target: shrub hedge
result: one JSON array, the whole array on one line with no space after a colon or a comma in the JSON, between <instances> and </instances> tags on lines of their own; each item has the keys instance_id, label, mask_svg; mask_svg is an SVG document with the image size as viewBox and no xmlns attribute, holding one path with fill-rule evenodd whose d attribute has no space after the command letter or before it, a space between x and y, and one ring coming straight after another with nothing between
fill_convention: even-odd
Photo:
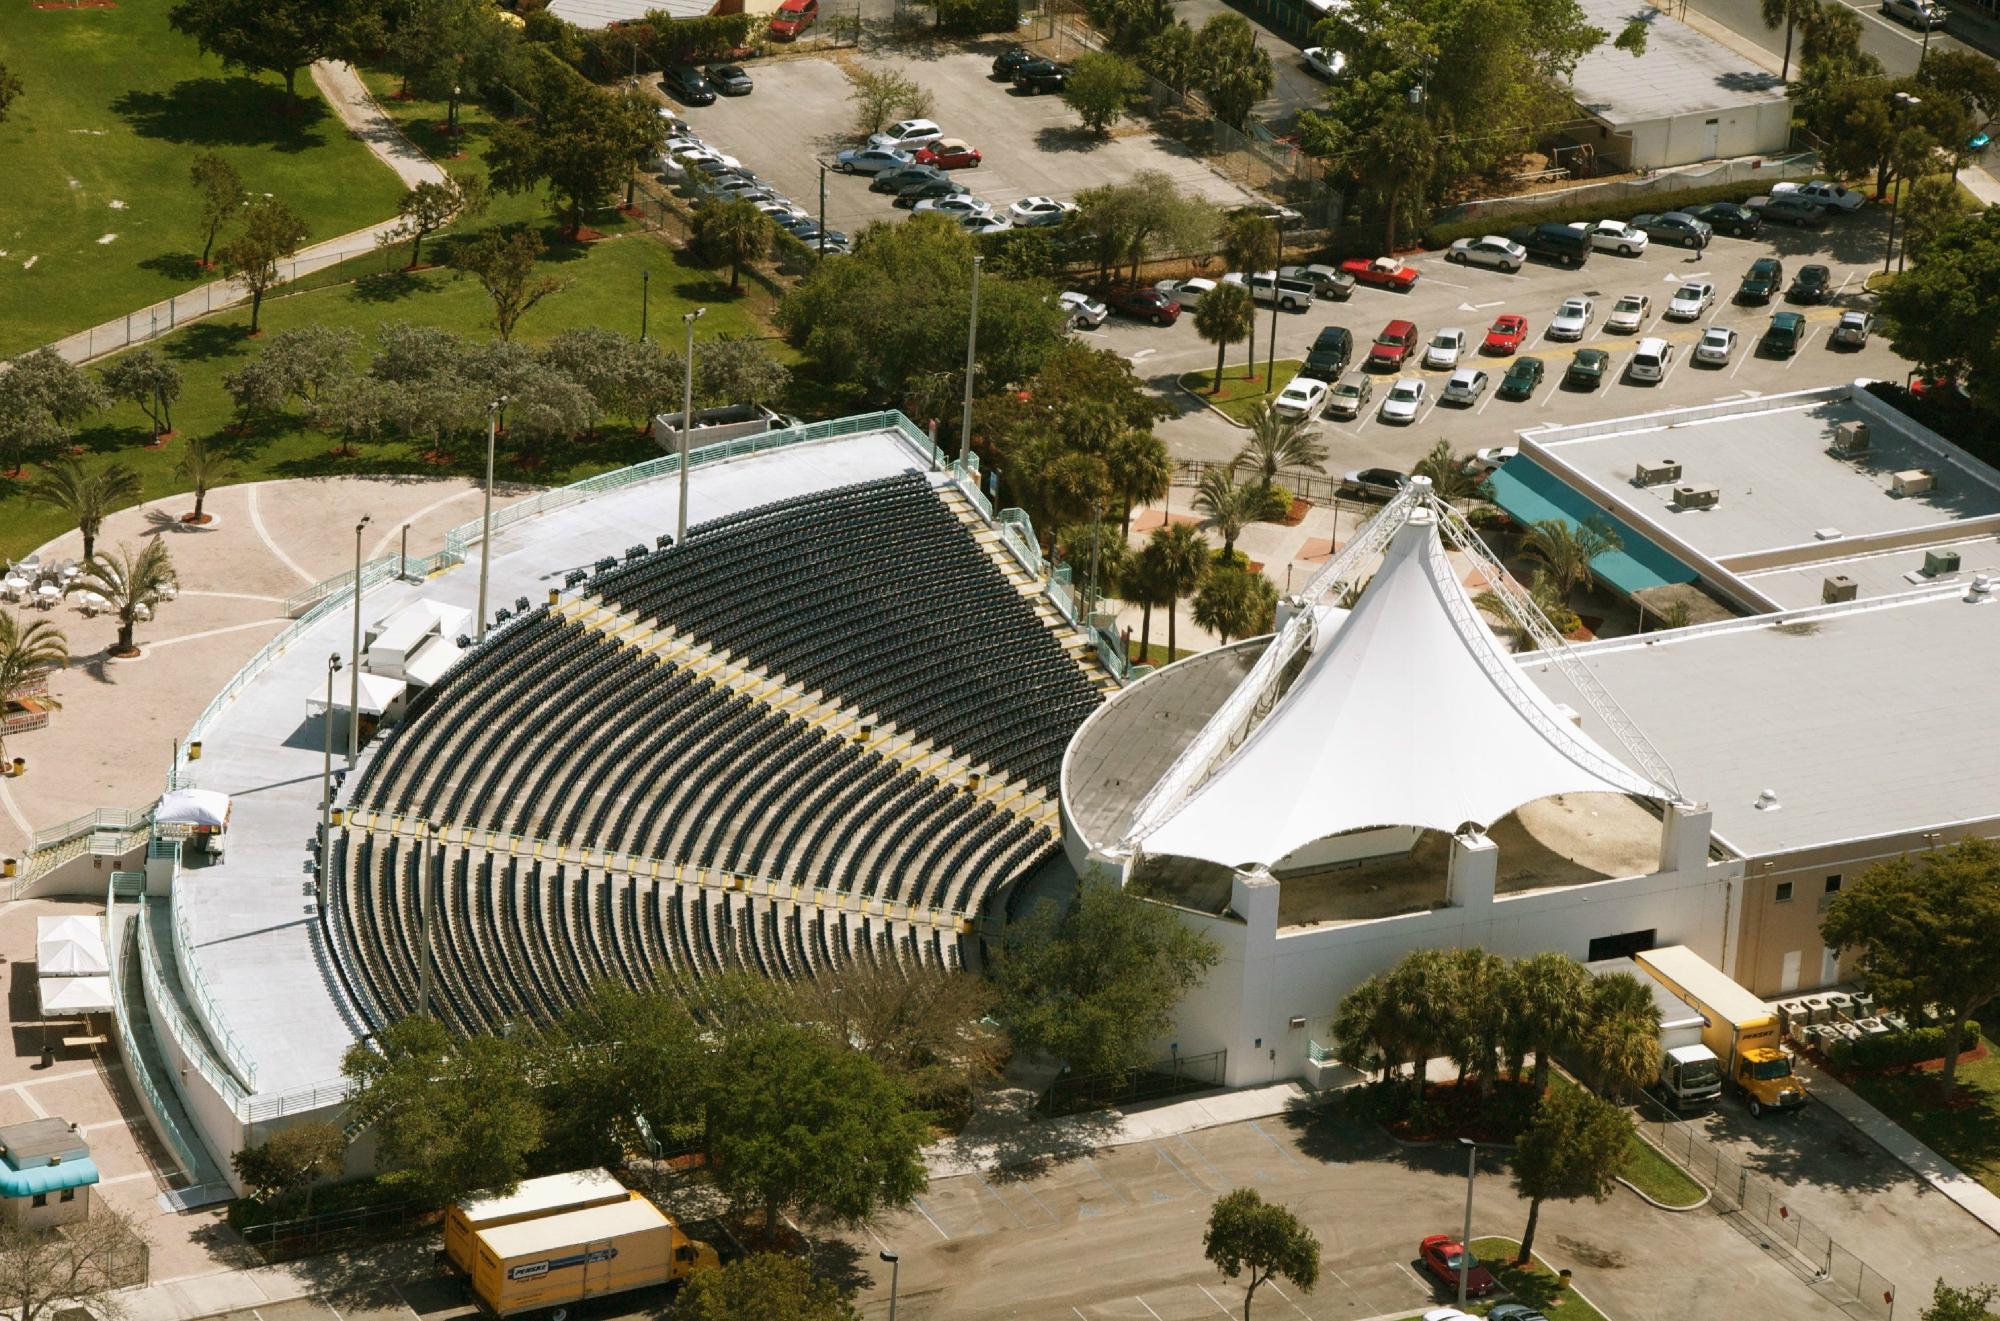
<instances>
[{"instance_id":1,"label":"shrub hedge","mask_svg":"<svg viewBox=\"0 0 2000 1321\"><path fill-rule=\"evenodd\" d=\"M1873 1071L1920 1063L1942 1058L1947 1030L1941 1026L1923 1026L1881 1036L1836 1041L1827 1047L1828 1060L1837 1068ZM1978 1043L1982 1027L1977 1021L1967 1020L1962 1043Z\"/></svg>"},{"instance_id":2,"label":"shrub hedge","mask_svg":"<svg viewBox=\"0 0 2000 1321\"><path fill-rule=\"evenodd\" d=\"M1731 183L1665 190L1629 197L1612 205L1604 198L1555 201L1547 206L1465 219L1434 220L1423 230L1422 241L1427 248L1442 248L1461 237L1479 237L1489 233L1503 233L1514 227L1539 223L1563 223L1601 219L1609 213L1629 215L1664 212L1719 201L1739 201L1769 192L1769 182L1740 181Z\"/></svg>"}]
</instances>

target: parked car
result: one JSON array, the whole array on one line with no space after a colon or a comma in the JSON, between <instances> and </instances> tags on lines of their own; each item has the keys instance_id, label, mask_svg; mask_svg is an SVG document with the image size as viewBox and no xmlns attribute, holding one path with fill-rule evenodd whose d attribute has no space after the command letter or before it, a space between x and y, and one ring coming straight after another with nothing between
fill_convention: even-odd
<instances>
[{"instance_id":1,"label":"parked car","mask_svg":"<svg viewBox=\"0 0 2000 1321\"><path fill-rule=\"evenodd\" d=\"M1487 333L1482 346L1484 352L1502 355L1512 355L1528 337L1529 325L1525 316L1509 313L1498 315Z\"/></svg>"},{"instance_id":2,"label":"parked car","mask_svg":"<svg viewBox=\"0 0 2000 1321\"><path fill-rule=\"evenodd\" d=\"M1468 475L1485 476L1519 455L1519 446L1495 446L1478 449L1461 467Z\"/></svg>"},{"instance_id":3,"label":"parked car","mask_svg":"<svg viewBox=\"0 0 2000 1321\"><path fill-rule=\"evenodd\" d=\"M1363 374L1332 385L1325 409L1326 415L1343 420L1353 420L1371 403L1373 380Z\"/></svg>"},{"instance_id":4,"label":"parked car","mask_svg":"<svg viewBox=\"0 0 2000 1321\"><path fill-rule=\"evenodd\" d=\"M1185 279L1173 279L1158 281L1155 286L1156 290L1185 308L1198 306L1202 298L1216 287L1217 282L1202 277L1192 277Z\"/></svg>"},{"instance_id":5,"label":"parked car","mask_svg":"<svg viewBox=\"0 0 2000 1321\"><path fill-rule=\"evenodd\" d=\"M1344 53L1328 47L1315 46L1306 48L1302 52L1303 61L1309 70L1320 77L1330 80L1339 78L1345 70L1347 61Z\"/></svg>"},{"instance_id":6,"label":"parked car","mask_svg":"<svg viewBox=\"0 0 2000 1321\"><path fill-rule=\"evenodd\" d=\"M1330 383L1338 381L1345 372L1351 359L1353 346L1351 333L1343 326L1326 326L1318 333L1307 355L1301 371Z\"/></svg>"},{"instance_id":7,"label":"parked car","mask_svg":"<svg viewBox=\"0 0 2000 1321\"><path fill-rule=\"evenodd\" d=\"M1606 219L1593 223L1581 222L1573 223L1570 228L1585 230L1594 250L1611 252L1619 255L1636 256L1643 254L1649 245L1650 239L1646 232L1622 221Z\"/></svg>"},{"instance_id":8,"label":"parked car","mask_svg":"<svg viewBox=\"0 0 2000 1321\"><path fill-rule=\"evenodd\" d=\"M1485 266L1511 273L1517 272L1526 261L1527 253L1523 245L1498 235L1488 235L1477 238L1466 237L1454 241L1446 252L1446 259L1460 264Z\"/></svg>"},{"instance_id":9,"label":"parked car","mask_svg":"<svg viewBox=\"0 0 2000 1321\"><path fill-rule=\"evenodd\" d=\"M1459 328L1445 328L1437 331L1425 350L1423 362L1426 367L1445 369L1456 367L1464 351L1467 337L1466 331Z\"/></svg>"},{"instance_id":10,"label":"parked car","mask_svg":"<svg viewBox=\"0 0 2000 1321\"><path fill-rule=\"evenodd\" d=\"M1295 225L1303 220L1302 214L1294 209L1270 202L1255 202L1234 207L1225 212L1226 217L1233 219L1244 216L1253 216L1285 226Z\"/></svg>"},{"instance_id":11,"label":"parked car","mask_svg":"<svg viewBox=\"0 0 2000 1321\"><path fill-rule=\"evenodd\" d=\"M921 148L913 156L917 163L945 170L978 167L982 160L982 153L961 138L942 138Z\"/></svg>"},{"instance_id":12,"label":"parked car","mask_svg":"<svg viewBox=\"0 0 2000 1321\"><path fill-rule=\"evenodd\" d=\"M1948 16L1943 7L1928 0L1882 0L1880 11L1883 15L1896 19L1917 30L1942 30L1947 26Z\"/></svg>"},{"instance_id":13,"label":"parked car","mask_svg":"<svg viewBox=\"0 0 2000 1321\"><path fill-rule=\"evenodd\" d=\"M964 229L973 236L980 236L1005 232L1014 228L1012 220L1003 215L975 212L964 214L958 217Z\"/></svg>"},{"instance_id":14,"label":"parked car","mask_svg":"<svg viewBox=\"0 0 2000 1321\"><path fill-rule=\"evenodd\" d=\"M1629 294L1618 297L1604 323L1604 329L1609 332L1634 333L1640 330L1651 314L1650 297L1645 295Z\"/></svg>"},{"instance_id":15,"label":"parked car","mask_svg":"<svg viewBox=\"0 0 2000 1321\"><path fill-rule=\"evenodd\" d=\"M1861 311L1847 311L1842 314L1831 336L1830 342L1835 345L1859 348L1866 345L1874 329L1874 317L1872 313Z\"/></svg>"},{"instance_id":16,"label":"parked car","mask_svg":"<svg viewBox=\"0 0 2000 1321\"><path fill-rule=\"evenodd\" d=\"M1418 377L1402 377L1392 384L1379 407L1379 416L1386 423L1408 424L1414 421L1427 397L1428 389L1427 382Z\"/></svg>"},{"instance_id":17,"label":"parked car","mask_svg":"<svg viewBox=\"0 0 2000 1321\"><path fill-rule=\"evenodd\" d=\"M1392 257L1381 257L1372 260L1353 258L1342 261L1339 270L1352 276L1359 283L1406 292L1417 283L1420 273L1414 268L1403 263Z\"/></svg>"},{"instance_id":18,"label":"parked car","mask_svg":"<svg viewBox=\"0 0 2000 1321\"><path fill-rule=\"evenodd\" d=\"M976 216L989 220L993 217L992 204L962 192L956 194L926 199L915 204L913 211L917 213L933 213L956 217Z\"/></svg>"},{"instance_id":19,"label":"parked car","mask_svg":"<svg viewBox=\"0 0 2000 1321\"><path fill-rule=\"evenodd\" d=\"M1865 194L1829 180L1815 180L1802 184L1791 182L1781 182L1771 185L1772 198L1787 197L1821 206L1831 211L1848 212L1859 210L1866 202Z\"/></svg>"},{"instance_id":20,"label":"parked car","mask_svg":"<svg viewBox=\"0 0 2000 1321\"><path fill-rule=\"evenodd\" d=\"M885 148L868 147L844 150L837 154L833 167L837 172L874 175L884 171L897 169L912 164L911 158L907 153Z\"/></svg>"},{"instance_id":21,"label":"parked car","mask_svg":"<svg viewBox=\"0 0 2000 1321\"><path fill-rule=\"evenodd\" d=\"M1552 262L1565 267L1580 268L1586 263L1594 248L1587 234L1566 224L1550 222L1510 229L1505 237L1521 246L1529 256Z\"/></svg>"},{"instance_id":22,"label":"parked car","mask_svg":"<svg viewBox=\"0 0 2000 1321\"><path fill-rule=\"evenodd\" d=\"M1784 279L1782 262L1777 257L1761 257L1754 261L1740 283L1736 300L1759 303L1768 302L1783 287Z\"/></svg>"},{"instance_id":23,"label":"parked car","mask_svg":"<svg viewBox=\"0 0 2000 1321\"><path fill-rule=\"evenodd\" d=\"M1104 303L1080 291L1065 291L1058 296L1058 305L1069 314L1069 324L1075 329L1094 329L1102 325L1107 318L1109 309Z\"/></svg>"},{"instance_id":24,"label":"parked car","mask_svg":"<svg viewBox=\"0 0 2000 1321\"><path fill-rule=\"evenodd\" d=\"M906 209L915 209L923 202L958 196L969 195L970 190L956 180L929 178L905 186L898 191L894 201L895 206Z\"/></svg>"},{"instance_id":25,"label":"parked car","mask_svg":"<svg viewBox=\"0 0 2000 1321\"><path fill-rule=\"evenodd\" d=\"M786 227L794 236L809 247L817 248L821 246L821 228L815 218L807 217ZM845 253L851 250L850 236L841 231L827 228L824 232L825 248L828 253Z\"/></svg>"},{"instance_id":26,"label":"parked car","mask_svg":"<svg viewBox=\"0 0 2000 1321\"><path fill-rule=\"evenodd\" d=\"M1597 349L1586 348L1578 351L1566 369L1563 380L1565 387L1589 390L1595 390L1608 370L1610 357L1607 352Z\"/></svg>"},{"instance_id":27,"label":"parked car","mask_svg":"<svg viewBox=\"0 0 2000 1321\"><path fill-rule=\"evenodd\" d=\"M1047 196L1033 196L1018 200L1010 206L1007 213L1015 225L1025 227L1040 227L1060 224L1077 210L1075 203L1063 202Z\"/></svg>"},{"instance_id":28,"label":"parked car","mask_svg":"<svg viewBox=\"0 0 2000 1321\"><path fill-rule=\"evenodd\" d=\"M704 73L712 87L723 95L732 96L749 95L753 89L753 83L747 72L740 65L724 63L708 65Z\"/></svg>"},{"instance_id":29,"label":"parked car","mask_svg":"<svg viewBox=\"0 0 2000 1321\"><path fill-rule=\"evenodd\" d=\"M1404 319L1397 319L1389 322L1377 336L1369 349L1366 365L1371 369L1384 369L1393 370L1400 367L1415 351L1420 336L1414 322Z\"/></svg>"},{"instance_id":30,"label":"parked car","mask_svg":"<svg viewBox=\"0 0 2000 1321\"><path fill-rule=\"evenodd\" d=\"M1832 296L1831 270L1824 264L1809 264L1799 268L1786 294L1787 302L1816 304L1826 302Z\"/></svg>"},{"instance_id":31,"label":"parked car","mask_svg":"<svg viewBox=\"0 0 2000 1321\"><path fill-rule=\"evenodd\" d=\"M1547 365L1540 358L1524 355L1511 363L1500 384L1497 392L1501 397L1511 399L1529 399L1544 379Z\"/></svg>"},{"instance_id":32,"label":"parked car","mask_svg":"<svg viewBox=\"0 0 2000 1321\"><path fill-rule=\"evenodd\" d=\"M1013 47L995 57L991 66L993 77L1011 82L1014 74L1020 67L1034 61L1037 57L1022 48Z\"/></svg>"},{"instance_id":33,"label":"parked car","mask_svg":"<svg viewBox=\"0 0 2000 1321\"><path fill-rule=\"evenodd\" d=\"M1271 405L1273 412L1289 418L1309 419L1317 416L1325 404L1330 388L1326 382L1313 377L1298 375L1282 389Z\"/></svg>"},{"instance_id":34,"label":"parked car","mask_svg":"<svg viewBox=\"0 0 2000 1321\"><path fill-rule=\"evenodd\" d=\"M1487 1321L1549 1321L1544 1313L1525 1304L1514 1302L1504 1302L1494 1306L1487 1314ZM1431 1321L1427 1315L1426 1321Z\"/></svg>"},{"instance_id":35,"label":"parked car","mask_svg":"<svg viewBox=\"0 0 2000 1321\"><path fill-rule=\"evenodd\" d=\"M1282 266L1278 272L1280 279L1304 281L1312 286L1316 298L1344 301L1351 295L1356 282L1352 276L1331 266L1320 264Z\"/></svg>"},{"instance_id":36,"label":"parked car","mask_svg":"<svg viewBox=\"0 0 2000 1321\"><path fill-rule=\"evenodd\" d=\"M1669 301L1664 313L1666 319L1679 320L1697 320L1713 307L1716 292L1713 284L1706 281L1689 281L1681 286Z\"/></svg>"},{"instance_id":37,"label":"parked car","mask_svg":"<svg viewBox=\"0 0 2000 1321\"><path fill-rule=\"evenodd\" d=\"M1712 236L1713 231L1709 224L1685 212L1675 211L1664 213L1646 213L1635 216L1630 223L1654 240L1690 248L1699 248L1705 245Z\"/></svg>"},{"instance_id":38,"label":"parked car","mask_svg":"<svg viewBox=\"0 0 2000 1321\"><path fill-rule=\"evenodd\" d=\"M943 172L932 166L918 164L912 159L908 163L877 173L870 183L870 191L899 195L904 189L947 179Z\"/></svg>"},{"instance_id":39,"label":"parked car","mask_svg":"<svg viewBox=\"0 0 2000 1321\"><path fill-rule=\"evenodd\" d=\"M1590 298L1579 296L1566 299L1552 318L1545 331L1547 338L1553 341L1574 341L1582 338L1594 317L1594 304Z\"/></svg>"},{"instance_id":40,"label":"parked car","mask_svg":"<svg viewBox=\"0 0 2000 1321\"><path fill-rule=\"evenodd\" d=\"M1631 380L1653 383L1663 381L1670 370L1673 358L1673 346L1664 338L1648 337L1638 343L1628 369Z\"/></svg>"},{"instance_id":41,"label":"parked car","mask_svg":"<svg viewBox=\"0 0 2000 1321\"><path fill-rule=\"evenodd\" d=\"M1339 490L1342 495L1367 496L1386 500L1392 498L1408 485L1408 475L1392 469L1369 468L1345 472Z\"/></svg>"},{"instance_id":42,"label":"parked car","mask_svg":"<svg viewBox=\"0 0 2000 1321\"><path fill-rule=\"evenodd\" d=\"M1827 223L1827 211L1825 207L1789 194L1780 194L1773 196L1763 196L1750 198L1745 205L1767 223L1777 223L1810 230L1823 229Z\"/></svg>"},{"instance_id":43,"label":"parked car","mask_svg":"<svg viewBox=\"0 0 2000 1321\"><path fill-rule=\"evenodd\" d=\"M794 40L817 21L818 0L782 0L774 14L768 28L769 35L773 38L787 41Z\"/></svg>"},{"instance_id":44,"label":"parked car","mask_svg":"<svg viewBox=\"0 0 2000 1321\"><path fill-rule=\"evenodd\" d=\"M1069 66L1045 59L1036 59L1017 68L1013 76L1013 82L1016 88L1031 94L1039 94L1064 91Z\"/></svg>"},{"instance_id":45,"label":"parked car","mask_svg":"<svg viewBox=\"0 0 2000 1321\"><path fill-rule=\"evenodd\" d=\"M900 121L870 135L866 144L871 147L886 148L909 153L942 139L942 130L934 121L918 118Z\"/></svg>"},{"instance_id":46,"label":"parked car","mask_svg":"<svg viewBox=\"0 0 2000 1321\"><path fill-rule=\"evenodd\" d=\"M1110 294L1105 300L1111 310L1130 318L1147 321L1160 326L1172 324L1180 315L1180 306L1153 287L1123 288Z\"/></svg>"},{"instance_id":47,"label":"parked car","mask_svg":"<svg viewBox=\"0 0 2000 1321\"><path fill-rule=\"evenodd\" d=\"M1727 365L1733 354L1737 343L1738 333L1731 328L1711 325L1705 331L1693 352L1695 362L1717 366Z\"/></svg>"},{"instance_id":48,"label":"parked car","mask_svg":"<svg viewBox=\"0 0 2000 1321\"><path fill-rule=\"evenodd\" d=\"M715 102L716 94L706 78L698 68L690 65L681 65L669 70L663 78L663 83L668 91L678 99L690 105L709 105Z\"/></svg>"},{"instance_id":49,"label":"parked car","mask_svg":"<svg viewBox=\"0 0 2000 1321\"><path fill-rule=\"evenodd\" d=\"M1223 277L1224 282L1247 286L1254 302L1275 303L1283 309L1293 311L1304 311L1314 302L1314 290L1311 283L1301 280L1288 280L1271 271L1260 271L1247 276L1238 272L1230 272Z\"/></svg>"},{"instance_id":50,"label":"parked car","mask_svg":"<svg viewBox=\"0 0 2000 1321\"><path fill-rule=\"evenodd\" d=\"M1762 219L1742 204L1731 202L1715 202L1690 209L1687 214L1709 225L1713 232L1733 237L1755 237L1762 228Z\"/></svg>"},{"instance_id":51,"label":"parked car","mask_svg":"<svg viewBox=\"0 0 2000 1321\"><path fill-rule=\"evenodd\" d=\"M1419 1260L1426 1271L1442 1290L1447 1288L1456 1293L1461 1267L1466 1271L1466 1293L1469 1298L1484 1298L1499 1290L1498 1281L1489 1269L1478 1262L1468 1249L1447 1235L1431 1235L1420 1241Z\"/></svg>"},{"instance_id":52,"label":"parked car","mask_svg":"<svg viewBox=\"0 0 2000 1321\"><path fill-rule=\"evenodd\" d=\"M1486 371L1475 368L1463 367L1456 370L1446 382L1442 395L1442 402L1466 406L1477 404L1490 383Z\"/></svg>"},{"instance_id":53,"label":"parked car","mask_svg":"<svg viewBox=\"0 0 2000 1321\"><path fill-rule=\"evenodd\" d=\"M1806 326L1803 313L1784 311L1774 314L1759 341L1757 352L1761 355L1788 358L1795 354L1803 340Z\"/></svg>"}]
</instances>

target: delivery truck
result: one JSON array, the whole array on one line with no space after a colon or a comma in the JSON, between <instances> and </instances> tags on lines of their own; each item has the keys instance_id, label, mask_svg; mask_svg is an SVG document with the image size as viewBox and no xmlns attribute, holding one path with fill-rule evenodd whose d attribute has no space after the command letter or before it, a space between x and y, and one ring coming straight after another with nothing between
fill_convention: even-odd
<instances>
[{"instance_id":1,"label":"delivery truck","mask_svg":"<svg viewBox=\"0 0 2000 1321\"><path fill-rule=\"evenodd\" d=\"M1651 991L1660 1013L1660 1062L1655 1084L1670 1105L1683 1112L1712 1105L1722 1093L1722 1070L1717 1056L1704 1042L1708 1022L1703 1014L1630 958L1596 961L1585 966L1597 977L1625 972Z\"/></svg>"},{"instance_id":2,"label":"delivery truck","mask_svg":"<svg viewBox=\"0 0 2000 1321\"><path fill-rule=\"evenodd\" d=\"M510 1194L478 1193L455 1202L447 1211L444 1224L444 1247L448 1259L460 1272L471 1275L475 1259L473 1237L477 1230L628 1200L628 1190L606 1170L595 1168L525 1180Z\"/></svg>"},{"instance_id":3,"label":"delivery truck","mask_svg":"<svg viewBox=\"0 0 2000 1321\"><path fill-rule=\"evenodd\" d=\"M490 1317L507 1318L533 1312L549 1313L550 1321L565 1321L569 1308L587 1299L656 1286L679 1284L696 1270L719 1265L718 1255L709 1244L688 1237L674 1220L636 1191L621 1201L478 1229L473 1234L472 1292L479 1308Z\"/></svg>"},{"instance_id":4,"label":"delivery truck","mask_svg":"<svg viewBox=\"0 0 2000 1321\"><path fill-rule=\"evenodd\" d=\"M1727 1086L1743 1095L1753 1117L1771 1112L1796 1110L1806 1104L1806 1090L1780 1040L1779 1018L1771 1008L1683 945L1637 953L1634 960L1644 971L1702 1015L1705 1023L1701 1042L1717 1059Z\"/></svg>"}]
</instances>

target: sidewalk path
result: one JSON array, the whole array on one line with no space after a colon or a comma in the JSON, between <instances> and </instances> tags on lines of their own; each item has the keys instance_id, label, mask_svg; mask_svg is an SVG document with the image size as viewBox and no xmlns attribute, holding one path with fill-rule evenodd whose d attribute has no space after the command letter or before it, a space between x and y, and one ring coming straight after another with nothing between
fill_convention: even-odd
<instances>
[{"instance_id":1,"label":"sidewalk path","mask_svg":"<svg viewBox=\"0 0 2000 1321\"><path fill-rule=\"evenodd\" d=\"M403 135L389 116L375 103L357 72L350 65L322 62L311 66L312 78L345 126L408 186L425 181L443 181L446 173ZM179 325L247 300L250 294L237 279L218 280L67 337L51 346L70 362L83 363L167 333ZM289 263L288 281L374 250L379 236L394 228L399 220L393 216L371 226L324 241L299 252Z\"/></svg>"}]
</instances>

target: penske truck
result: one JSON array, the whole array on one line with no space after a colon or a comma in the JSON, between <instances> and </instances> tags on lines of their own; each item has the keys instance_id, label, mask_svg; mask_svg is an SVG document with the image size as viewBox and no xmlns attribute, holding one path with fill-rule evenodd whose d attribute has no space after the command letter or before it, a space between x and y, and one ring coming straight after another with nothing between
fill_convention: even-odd
<instances>
[{"instance_id":1,"label":"penske truck","mask_svg":"<svg viewBox=\"0 0 2000 1321\"><path fill-rule=\"evenodd\" d=\"M1728 1087L1743 1094L1752 1116L1801 1108L1808 1099L1804 1084L1794 1071L1790 1055L1781 1047L1779 1018L1770 1007L1685 946L1671 946L1635 954L1634 960L1639 969L1700 1014L1704 1020L1702 1043L1718 1062Z\"/></svg>"},{"instance_id":2,"label":"penske truck","mask_svg":"<svg viewBox=\"0 0 2000 1321\"><path fill-rule=\"evenodd\" d=\"M444 1248L450 1262L469 1277L473 1271L475 1256L473 1240L479 1230L627 1200L629 1192L608 1170L595 1168L525 1180L512 1193L501 1195L482 1193L459 1200L448 1209L444 1224Z\"/></svg>"},{"instance_id":3,"label":"penske truck","mask_svg":"<svg viewBox=\"0 0 2000 1321\"><path fill-rule=\"evenodd\" d=\"M709 1244L686 1236L676 1221L635 1191L624 1200L481 1229L473 1233L472 1293L482 1313L501 1319L545 1311L552 1321L565 1321L569 1307L589 1299L656 1286L678 1284L698 1269L720 1265L718 1255Z\"/></svg>"}]
</instances>

